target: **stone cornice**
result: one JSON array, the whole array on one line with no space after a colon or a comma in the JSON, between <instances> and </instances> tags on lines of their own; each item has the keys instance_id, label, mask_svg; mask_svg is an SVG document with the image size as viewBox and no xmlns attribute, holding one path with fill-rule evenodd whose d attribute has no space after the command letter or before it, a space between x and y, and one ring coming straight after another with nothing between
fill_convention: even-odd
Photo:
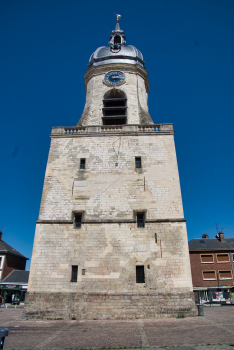
<instances>
[{"instance_id":1,"label":"stone cornice","mask_svg":"<svg viewBox=\"0 0 234 350\"><path fill-rule=\"evenodd\" d=\"M82 221L82 224L111 224L132 223L136 223L136 220L117 220L111 219L113 220L86 220ZM151 219L145 220L145 223L159 223L178 222L186 222L187 220L183 218L173 218L171 219ZM36 223L39 224L73 224L73 221L71 220L37 220Z\"/></svg>"}]
</instances>

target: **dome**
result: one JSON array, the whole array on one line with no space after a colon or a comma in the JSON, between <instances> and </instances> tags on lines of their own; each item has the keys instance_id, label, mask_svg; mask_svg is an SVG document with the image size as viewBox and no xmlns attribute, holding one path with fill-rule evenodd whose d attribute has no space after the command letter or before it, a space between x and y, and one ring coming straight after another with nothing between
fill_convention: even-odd
<instances>
[{"instance_id":1,"label":"dome","mask_svg":"<svg viewBox=\"0 0 234 350\"><path fill-rule=\"evenodd\" d=\"M145 63L143 60L143 56L141 52L132 45L127 46L125 39L125 33L121 30L119 26L119 22L117 21L115 30L111 31L109 46L104 46L97 48L90 58L88 65L89 68L93 66L98 66L108 64L117 63L138 64L143 67L145 67Z\"/></svg>"}]
</instances>

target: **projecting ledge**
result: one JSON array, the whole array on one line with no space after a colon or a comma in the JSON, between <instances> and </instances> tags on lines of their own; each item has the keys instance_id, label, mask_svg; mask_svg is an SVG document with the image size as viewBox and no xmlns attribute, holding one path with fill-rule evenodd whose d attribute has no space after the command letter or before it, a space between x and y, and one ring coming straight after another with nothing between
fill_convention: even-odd
<instances>
[{"instance_id":1,"label":"projecting ledge","mask_svg":"<svg viewBox=\"0 0 234 350\"><path fill-rule=\"evenodd\" d=\"M62 137L77 136L88 135L86 134L93 135L97 135L95 134L103 135L117 133L143 134L147 133L148 134L174 134L173 125L172 123L168 123L164 124L151 124L143 125L139 124L133 125L134 124L118 125L107 125L91 126L69 127L52 127L51 137Z\"/></svg>"}]
</instances>

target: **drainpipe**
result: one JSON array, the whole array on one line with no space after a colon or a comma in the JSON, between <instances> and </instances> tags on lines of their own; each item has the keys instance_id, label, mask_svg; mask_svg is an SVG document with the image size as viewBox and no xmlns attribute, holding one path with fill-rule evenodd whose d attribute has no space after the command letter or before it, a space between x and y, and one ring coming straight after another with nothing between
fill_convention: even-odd
<instances>
[{"instance_id":1,"label":"drainpipe","mask_svg":"<svg viewBox=\"0 0 234 350\"><path fill-rule=\"evenodd\" d=\"M234 271L233 262L232 253L230 250L230 252L229 255L230 253L230 258L232 270L232 276L234 280ZM233 254L233 256L234 256L234 255ZM231 299L232 301L232 298Z\"/></svg>"}]
</instances>

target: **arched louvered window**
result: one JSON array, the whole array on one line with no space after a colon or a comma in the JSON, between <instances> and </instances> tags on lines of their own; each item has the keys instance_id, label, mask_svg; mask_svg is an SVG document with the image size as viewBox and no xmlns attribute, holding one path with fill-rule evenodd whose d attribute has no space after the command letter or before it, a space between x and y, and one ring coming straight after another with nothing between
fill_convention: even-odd
<instances>
[{"instance_id":1,"label":"arched louvered window","mask_svg":"<svg viewBox=\"0 0 234 350\"><path fill-rule=\"evenodd\" d=\"M119 125L126 124L127 122L127 99L125 93L122 91L117 89L113 89L109 91L104 95L103 104L103 125Z\"/></svg>"}]
</instances>

